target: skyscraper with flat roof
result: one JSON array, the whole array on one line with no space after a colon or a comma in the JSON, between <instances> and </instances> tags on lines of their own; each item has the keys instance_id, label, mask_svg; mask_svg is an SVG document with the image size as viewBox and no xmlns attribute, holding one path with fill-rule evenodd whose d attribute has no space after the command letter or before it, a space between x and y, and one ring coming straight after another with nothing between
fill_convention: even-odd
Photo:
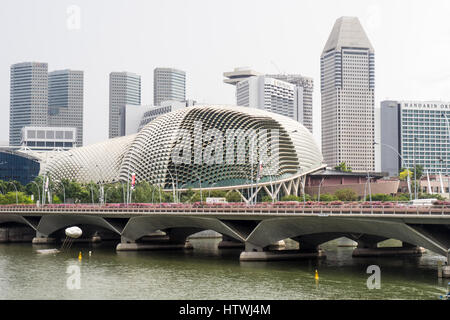
<instances>
[{"instance_id":1,"label":"skyscraper with flat roof","mask_svg":"<svg viewBox=\"0 0 450 320\"><path fill-rule=\"evenodd\" d=\"M141 105L141 79L140 75L128 72L110 72L109 113L109 138L112 138L123 135L123 130L121 129L120 112L127 105Z\"/></svg>"},{"instance_id":2,"label":"skyscraper with flat roof","mask_svg":"<svg viewBox=\"0 0 450 320\"><path fill-rule=\"evenodd\" d=\"M335 23L321 56L321 92L322 136L322 151L325 163L332 167L344 162L355 171L375 171L375 151L373 143L375 136L375 118L374 99L375 79L374 50L358 19L354 17L340 17Z\"/></svg>"},{"instance_id":3,"label":"skyscraper with flat roof","mask_svg":"<svg viewBox=\"0 0 450 320\"><path fill-rule=\"evenodd\" d=\"M296 85L285 81L279 80L262 75L258 76L250 77L248 79L237 82L236 87L236 91L237 105L261 109L289 117L297 121L301 122L299 118L299 106L302 102L301 93Z\"/></svg>"},{"instance_id":4,"label":"skyscraper with flat roof","mask_svg":"<svg viewBox=\"0 0 450 320\"><path fill-rule=\"evenodd\" d=\"M20 146L21 140L21 131L24 126L47 126L48 100L48 63L30 62L21 63L13 64L10 69L10 113L9 136L9 145L14 146Z\"/></svg>"},{"instance_id":5,"label":"skyscraper with flat roof","mask_svg":"<svg viewBox=\"0 0 450 320\"><path fill-rule=\"evenodd\" d=\"M83 71L67 70L59 70L48 73L48 126L55 127L67 127L76 128L76 146L80 148L83 144Z\"/></svg>"},{"instance_id":6,"label":"skyscraper with flat roof","mask_svg":"<svg viewBox=\"0 0 450 320\"><path fill-rule=\"evenodd\" d=\"M312 134L313 130L313 94L314 82L312 78L303 76L299 74L269 74L265 76L272 78L284 81L293 84L297 86L298 90L297 119L294 119L302 123Z\"/></svg>"},{"instance_id":7,"label":"skyscraper with flat roof","mask_svg":"<svg viewBox=\"0 0 450 320\"><path fill-rule=\"evenodd\" d=\"M398 175L401 168L413 168L420 165L424 168L424 173L450 175L450 102L438 101L411 101L403 100L399 101L391 100L381 101L381 117L380 121L381 129L380 146L381 162L381 170L388 172L393 176Z\"/></svg>"},{"instance_id":8,"label":"skyscraper with flat roof","mask_svg":"<svg viewBox=\"0 0 450 320\"><path fill-rule=\"evenodd\" d=\"M176 101L185 101L186 93L185 95L186 87L186 73L181 70L170 68L154 68L154 100L153 102L155 106L160 106L161 102L169 100Z\"/></svg>"}]
</instances>

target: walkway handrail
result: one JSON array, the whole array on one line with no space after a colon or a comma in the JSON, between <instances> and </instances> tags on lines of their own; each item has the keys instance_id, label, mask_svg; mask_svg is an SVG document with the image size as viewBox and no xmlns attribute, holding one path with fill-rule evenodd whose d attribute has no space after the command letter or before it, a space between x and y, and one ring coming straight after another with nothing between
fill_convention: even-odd
<instances>
[{"instance_id":1,"label":"walkway handrail","mask_svg":"<svg viewBox=\"0 0 450 320\"><path fill-rule=\"evenodd\" d=\"M306 215L338 214L393 214L397 215L402 214L414 214L418 215L422 214L433 215L433 214L446 215L450 214L450 206L446 205L421 206L377 205L373 205L369 206L364 204L356 205L325 205L318 206L314 205L294 206L285 205L273 206L225 206L203 205L199 206L189 205L176 206L166 205L142 206L134 204L129 206L93 205L44 205L39 207L32 205L0 205L0 213L6 214L11 213L20 213L24 214L31 213L75 213L91 214L106 213L116 214L155 213L179 213L228 214L232 215L241 214L256 214L260 215L271 214L295 214Z\"/></svg>"}]
</instances>

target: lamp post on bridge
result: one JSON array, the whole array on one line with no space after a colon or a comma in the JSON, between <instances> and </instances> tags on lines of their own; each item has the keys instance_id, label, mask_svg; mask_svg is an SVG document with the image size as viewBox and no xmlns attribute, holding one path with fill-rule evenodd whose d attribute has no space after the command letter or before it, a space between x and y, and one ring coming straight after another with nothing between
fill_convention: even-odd
<instances>
[{"instance_id":1,"label":"lamp post on bridge","mask_svg":"<svg viewBox=\"0 0 450 320\"><path fill-rule=\"evenodd\" d=\"M35 184L38 190L38 193L39 205L41 202L40 189L38 184L34 181L31 181L32 184L33 182L34 186Z\"/></svg>"},{"instance_id":2,"label":"lamp post on bridge","mask_svg":"<svg viewBox=\"0 0 450 320\"><path fill-rule=\"evenodd\" d=\"M373 141L374 145L377 144L381 145L379 146L384 146L389 148L397 154L401 160L401 167L404 168L404 159L402 155L393 147L390 145L384 143ZM408 179L407 177L408 183L408 189L410 197L410 200L412 200L412 194L410 186L409 177L409 172L408 174ZM400 174L400 169L399 172Z\"/></svg>"},{"instance_id":3,"label":"lamp post on bridge","mask_svg":"<svg viewBox=\"0 0 450 320\"><path fill-rule=\"evenodd\" d=\"M447 182L447 186L449 197L450 200L450 175L448 171L448 156L447 159L445 160L446 164L446 168ZM445 118L447 127L449 141L448 141L450 144L450 128L449 121L445 113L440 114ZM448 155L448 151L447 154Z\"/></svg>"},{"instance_id":4,"label":"lamp post on bridge","mask_svg":"<svg viewBox=\"0 0 450 320\"><path fill-rule=\"evenodd\" d=\"M16 205L18 205L18 191L16 185L11 181L8 182L8 183L13 185L16 192Z\"/></svg>"},{"instance_id":5,"label":"lamp post on bridge","mask_svg":"<svg viewBox=\"0 0 450 320\"><path fill-rule=\"evenodd\" d=\"M201 202L203 202L202 190L201 181L200 177L196 174L197 178L199 179L200 193L201 198Z\"/></svg>"},{"instance_id":6,"label":"lamp post on bridge","mask_svg":"<svg viewBox=\"0 0 450 320\"><path fill-rule=\"evenodd\" d=\"M172 175L170 171L171 170L167 170L167 171L169 174L172 180L172 184L173 196L173 200L176 204L177 202L176 197L176 193L174 180Z\"/></svg>"},{"instance_id":7,"label":"lamp post on bridge","mask_svg":"<svg viewBox=\"0 0 450 320\"><path fill-rule=\"evenodd\" d=\"M325 178L324 176L321 180L320 184L319 182L318 193L318 202L320 202L320 198L321 186L325 179Z\"/></svg>"}]
</instances>

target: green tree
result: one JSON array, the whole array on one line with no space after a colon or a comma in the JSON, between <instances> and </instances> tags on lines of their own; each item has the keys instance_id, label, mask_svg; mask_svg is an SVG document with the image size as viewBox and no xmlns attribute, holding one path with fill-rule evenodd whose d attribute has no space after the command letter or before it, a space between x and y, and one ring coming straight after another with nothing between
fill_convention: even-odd
<instances>
[{"instance_id":1,"label":"green tree","mask_svg":"<svg viewBox=\"0 0 450 320\"><path fill-rule=\"evenodd\" d=\"M351 189L347 188L343 188L336 191L334 194L338 200L343 201L354 201L358 199L356 192Z\"/></svg>"},{"instance_id":2,"label":"green tree","mask_svg":"<svg viewBox=\"0 0 450 320\"><path fill-rule=\"evenodd\" d=\"M432 194L424 193L420 193L418 196L419 199L433 199L442 200L442 201L447 199L443 197L439 194Z\"/></svg>"},{"instance_id":3,"label":"green tree","mask_svg":"<svg viewBox=\"0 0 450 320\"><path fill-rule=\"evenodd\" d=\"M323 202L327 202L334 201L338 200L336 196L332 194L326 193L325 194L321 194L320 197L320 201Z\"/></svg>"},{"instance_id":4,"label":"green tree","mask_svg":"<svg viewBox=\"0 0 450 320\"><path fill-rule=\"evenodd\" d=\"M395 201L408 201L410 200L410 196L409 193L399 193L392 199Z\"/></svg>"},{"instance_id":5,"label":"green tree","mask_svg":"<svg viewBox=\"0 0 450 320\"><path fill-rule=\"evenodd\" d=\"M343 172L352 172L352 171L351 167L347 166L345 162L341 162L339 165L334 168L335 170Z\"/></svg>"},{"instance_id":6,"label":"green tree","mask_svg":"<svg viewBox=\"0 0 450 320\"><path fill-rule=\"evenodd\" d=\"M382 194L381 193L377 194L373 194L372 196L372 200L375 201L393 201L394 199L395 198L390 195L386 194Z\"/></svg>"},{"instance_id":7,"label":"green tree","mask_svg":"<svg viewBox=\"0 0 450 320\"><path fill-rule=\"evenodd\" d=\"M294 201L303 202L303 198L293 195L286 195L281 198L281 201Z\"/></svg>"},{"instance_id":8,"label":"green tree","mask_svg":"<svg viewBox=\"0 0 450 320\"><path fill-rule=\"evenodd\" d=\"M33 202L29 196L22 192L18 192L14 191L15 192L9 192L4 195L0 193L0 205L9 204L16 204L16 194L17 196L17 202L20 204L32 204Z\"/></svg>"},{"instance_id":9,"label":"green tree","mask_svg":"<svg viewBox=\"0 0 450 320\"><path fill-rule=\"evenodd\" d=\"M227 202L240 202L242 200L240 195L237 191L233 190L234 191L231 191L226 194L226 198ZM269 196L270 202L272 201L270 197ZM262 201L264 202L264 196ZM267 197L266 195L265 197Z\"/></svg>"}]
</instances>

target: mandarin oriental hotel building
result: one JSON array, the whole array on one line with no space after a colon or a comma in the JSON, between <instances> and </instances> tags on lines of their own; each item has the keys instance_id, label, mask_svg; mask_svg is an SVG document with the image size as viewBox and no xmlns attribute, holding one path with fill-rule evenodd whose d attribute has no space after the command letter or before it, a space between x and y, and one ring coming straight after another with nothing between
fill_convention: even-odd
<instances>
[{"instance_id":1,"label":"mandarin oriental hotel building","mask_svg":"<svg viewBox=\"0 0 450 320\"><path fill-rule=\"evenodd\" d=\"M430 101L396 101L389 100L381 102L381 116L380 120L381 136L381 170L389 172L390 175L397 175L401 167L413 168L415 164L424 166L424 173L449 175L450 173L450 102ZM397 150L401 155L403 159L403 165L400 157L392 149Z\"/></svg>"}]
</instances>

